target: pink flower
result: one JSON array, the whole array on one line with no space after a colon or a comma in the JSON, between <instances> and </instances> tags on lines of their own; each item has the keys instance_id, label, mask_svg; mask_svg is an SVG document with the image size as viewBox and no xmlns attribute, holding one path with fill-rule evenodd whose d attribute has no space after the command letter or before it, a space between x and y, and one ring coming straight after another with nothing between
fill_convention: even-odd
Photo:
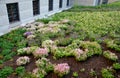
<instances>
[{"instance_id":1,"label":"pink flower","mask_svg":"<svg viewBox=\"0 0 120 78\"><path fill-rule=\"evenodd\" d=\"M34 53L33 51L33 55L36 57L39 57L48 56L48 52L47 49L42 48L38 48Z\"/></svg>"},{"instance_id":2,"label":"pink flower","mask_svg":"<svg viewBox=\"0 0 120 78\"><path fill-rule=\"evenodd\" d=\"M85 52L83 50L79 49L75 49L78 54L83 54Z\"/></svg>"},{"instance_id":3,"label":"pink flower","mask_svg":"<svg viewBox=\"0 0 120 78\"><path fill-rule=\"evenodd\" d=\"M39 69L37 68L36 67L33 71L33 74L37 74Z\"/></svg>"},{"instance_id":4,"label":"pink flower","mask_svg":"<svg viewBox=\"0 0 120 78\"><path fill-rule=\"evenodd\" d=\"M60 76L62 76L69 73L70 70L70 66L66 63L60 63L62 64L58 64L54 66L54 72L58 74Z\"/></svg>"},{"instance_id":5,"label":"pink flower","mask_svg":"<svg viewBox=\"0 0 120 78\"><path fill-rule=\"evenodd\" d=\"M83 50L79 49L75 49L74 55L77 59L85 52Z\"/></svg>"}]
</instances>

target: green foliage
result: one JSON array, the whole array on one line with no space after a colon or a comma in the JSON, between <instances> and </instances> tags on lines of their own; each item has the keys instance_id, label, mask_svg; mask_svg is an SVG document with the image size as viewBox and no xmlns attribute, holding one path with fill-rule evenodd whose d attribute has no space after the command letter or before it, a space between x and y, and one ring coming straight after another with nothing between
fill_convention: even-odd
<instances>
[{"instance_id":1,"label":"green foliage","mask_svg":"<svg viewBox=\"0 0 120 78\"><path fill-rule=\"evenodd\" d=\"M3 64L4 61L2 60L0 60L0 64Z\"/></svg>"},{"instance_id":2,"label":"green foliage","mask_svg":"<svg viewBox=\"0 0 120 78\"><path fill-rule=\"evenodd\" d=\"M8 78L6 77L13 73L13 69L10 67L4 67L0 72L0 78Z\"/></svg>"},{"instance_id":3,"label":"green foliage","mask_svg":"<svg viewBox=\"0 0 120 78\"><path fill-rule=\"evenodd\" d=\"M2 60L6 61L9 60L13 58L11 55L7 55L3 57L5 58Z\"/></svg>"},{"instance_id":4,"label":"green foliage","mask_svg":"<svg viewBox=\"0 0 120 78\"><path fill-rule=\"evenodd\" d=\"M55 59L61 58L65 56L66 54L64 50L60 49L56 49L56 50L53 54Z\"/></svg>"},{"instance_id":5,"label":"green foliage","mask_svg":"<svg viewBox=\"0 0 120 78\"><path fill-rule=\"evenodd\" d=\"M0 55L3 55L3 58L2 58L3 61L4 62L13 58L12 57L16 55L16 53L14 51L16 51L17 48L19 48L20 46L24 46L24 45L16 45L22 41L22 38L24 40L23 34L26 30L22 29L22 28L16 29L16 30L12 30L10 33L8 33L0 37L0 47L2 49L2 52L0 53ZM16 48L16 49L15 49Z\"/></svg>"},{"instance_id":6,"label":"green foliage","mask_svg":"<svg viewBox=\"0 0 120 78\"><path fill-rule=\"evenodd\" d=\"M5 49L3 50L2 50L1 54L4 56L10 53L11 50L9 49Z\"/></svg>"},{"instance_id":7,"label":"green foliage","mask_svg":"<svg viewBox=\"0 0 120 78\"><path fill-rule=\"evenodd\" d=\"M102 50L100 44L99 44L96 42L85 41L81 41L80 46L81 47L84 49L88 49L87 56L90 57L94 55L101 55L102 54Z\"/></svg>"},{"instance_id":8,"label":"green foliage","mask_svg":"<svg viewBox=\"0 0 120 78\"><path fill-rule=\"evenodd\" d=\"M73 77L78 77L78 73L77 72L73 72Z\"/></svg>"},{"instance_id":9,"label":"green foliage","mask_svg":"<svg viewBox=\"0 0 120 78\"><path fill-rule=\"evenodd\" d=\"M72 40L74 39L70 38L63 38L59 39L56 41L58 47L59 46L67 46L72 43Z\"/></svg>"},{"instance_id":10,"label":"green foliage","mask_svg":"<svg viewBox=\"0 0 120 78\"><path fill-rule=\"evenodd\" d=\"M104 51L103 54L104 57L113 61L117 61L118 59L117 55L116 55L113 53L109 51Z\"/></svg>"},{"instance_id":11,"label":"green foliage","mask_svg":"<svg viewBox=\"0 0 120 78\"><path fill-rule=\"evenodd\" d=\"M113 66L114 69L119 70L120 68L120 63L114 63Z\"/></svg>"},{"instance_id":12,"label":"green foliage","mask_svg":"<svg viewBox=\"0 0 120 78\"><path fill-rule=\"evenodd\" d=\"M16 46L19 46L16 48L22 48L26 47L27 43L27 41L28 40L25 39L21 40L21 41L16 43Z\"/></svg>"},{"instance_id":13,"label":"green foliage","mask_svg":"<svg viewBox=\"0 0 120 78\"><path fill-rule=\"evenodd\" d=\"M22 77L23 78L36 78L36 76L29 72L25 73L24 73Z\"/></svg>"},{"instance_id":14,"label":"green foliage","mask_svg":"<svg viewBox=\"0 0 120 78\"><path fill-rule=\"evenodd\" d=\"M45 72L49 72L53 70L53 66L51 62L47 59L45 58L40 58L42 59L38 59L36 62L36 66L41 70L44 70Z\"/></svg>"},{"instance_id":15,"label":"green foliage","mask_svg":"<svg viewBox=\"0 0 120 78\"><path fill-rule=\"evenodd\" d=\"M97 75L95 70L91 69L90 74L92 76L96 76Z\"/></svg>"},{"instance_id":16,"label":"green foliage","mask_svg":"<svg viewBox=\"0 0 120 78\"><path fill-rule=\"evenodd\" d=\"M115 40L107 39L103 41L106 43L107 47L113 49L117 51L120 51L120 44L119 40Z\"/></svg>"},{"instance_id":17,"label":"green foliage","mask_svg":"<svg viewBox=\"0 0 120 78\"><path fill-rule=\"evenodd\" d=\"M44 22L42 23L47 24L51 21L59 21L59 19L60 21L59 16L55 16L57 17L52 17L40 19L36 20L38 22Z\"/></svg>"},{"instance_id":18,"label":"green foliage","mask_svg":"<svg viewBox=\"0 0 120 78\"><path fill-rule=\"evenodd\" d=\"M23 76L25 72L25 68L21 66L19 67L17 67L15 71L17 74L17 75L22 76Z\"/></svg>"},{"instance_id":19,"label":"green foliage","mask_svg":"<svg viewBox=\"0 0 120 78\"><path fill-rule=\"evenodd\" d=\"M110 69L105 69L105 68L101 70L102 76L104 78L115 78L115 77Z\"/></svg>"},{"instance_id":20,"label":"green foliage","mask_svg":"<svg viewBox=\"0 0 120 78\"><path fill-rule=\"evenodd\" d=\"M79 70L81 71L79 72L85 72L85 68L83 68Z\"/></svg>"}]
</instances>

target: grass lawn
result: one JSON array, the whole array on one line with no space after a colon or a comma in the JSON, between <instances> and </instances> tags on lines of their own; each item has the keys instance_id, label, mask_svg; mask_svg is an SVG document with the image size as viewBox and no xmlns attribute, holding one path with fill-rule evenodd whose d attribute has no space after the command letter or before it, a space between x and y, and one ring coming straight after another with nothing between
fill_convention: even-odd
<instances>
[{"instance_id":1,"label":"grass lawn","mask_svg":"<svg viewBox=\"0 0 120 78\"><path fill-rule=\"evenodd\" d=\"M74 6L74 7L70 9L54 15L49 17L50 18L39 19L35 22L31 24L27 24L25 27L14 30L9 33L4 35L0 37L0 78L19 78L17 77L26 78L80 78L120 78L120 2L116 2L114 3L105 5L95 6Z\"/></svg>"}]
</instances>

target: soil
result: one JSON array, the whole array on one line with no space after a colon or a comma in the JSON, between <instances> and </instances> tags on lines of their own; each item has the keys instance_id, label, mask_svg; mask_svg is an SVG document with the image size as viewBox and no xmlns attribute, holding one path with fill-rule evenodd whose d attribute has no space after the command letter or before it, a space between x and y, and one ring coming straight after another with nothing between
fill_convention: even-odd
<instances>
[{"instance_id":1,"label":"soil","mask_svg":"<svg viewBox=\"0 0 120 78\"><path fill-rule=\"evenodd\" d=\"M102 78L101 74L101 70L102 68L106 68L112 66L112 65L114 62L107 59L102 56L94 56L83 62L80 62L76 61L74 57L66 57L58 59L57 60L53 59L53 55L51 54L46 58L50 59L50 62L54 64L64 63L68 63L70 67L71 67L70 72L69 74L63 77L64 78ZM36 69L35 62L37 59L36 59L31 55L29 56L31 61L29 64L25 65L26 72L32 72L32 71L35 67ZM16 61L19 56L14 56L13 59L4 63L4 66L10 66L14 68L15 71L16 67L19 67L16 65ZM45 78L61 78L57 76L54 72L50 72ZM120 71L117 71L114 73L115 77L116 78L120 78ZM113 50L109 50L115 53L117 56L118 54L119 59L118 61L120 64L120 53ZM96 76L98 77L92 76L90 74L90 72L92 68L96 73ZM7 78L18 78L18 76L14 73ZM79 76L77 77L73 77L73 72L77 72ZM105 47L107 45L102 44L103 47L102 48L104 51L109 49ZM85 71L80 71L81 69L85 69Z\"/></svg>"}]
</instances>

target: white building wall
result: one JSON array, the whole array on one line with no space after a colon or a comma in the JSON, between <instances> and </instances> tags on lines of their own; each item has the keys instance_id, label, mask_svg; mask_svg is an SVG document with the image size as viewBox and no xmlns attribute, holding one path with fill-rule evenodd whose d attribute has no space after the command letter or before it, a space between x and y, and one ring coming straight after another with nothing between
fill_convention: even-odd
<instances>
[{"instance_id":1,"label":"white building wall","mask_svg":"<svg viewBox=\"0 0 120 78\"><path fill-rule=\"evenodd\" d=\"M0 2L0 35L4 34L5 31L5 34L8 30L9 32L9 23L8 19L7 10L4 10L8 8L6 8L6 4L5 6L3 2Z\"/></svg>"},{"instance_id":2,"label":"white building wall","mask_svg":"<svg viewBox=\"0 0 120 78\"><path fill-rule=\"evenodd\" d=\"M97 0L75 0L75 4L77 5L90 6L94 6L94 2Z\"/></svg>"},{"instance_id":3,"label":"white building wall","mask_svg":"<svg viewBox=\"0 0 120 78\"><path fill-rule=\"evenodd\" d=\"M19 2L19 11L20 21L22 24L33 21L33 13L32 0L27 0Z\"/></svg>"},{"instance_id":4,"label":"white building wall","mask_svg":"<svg viewBox=\"0 0 120 78\"><path fill-rule=\"evenodd\" d=\"M63 6L61 10L59 7L59 0L53 0L53 11L48 11L48 0L40 0L40 14L35 16L33 14L33 9L32 0L0 0L0 35L4 34L5 33L10 31L11 29L12 28L17 26L24 25L30 22L32 22L37 19L40 18L42 18L56 13L69 8L72 6L67 7L66 5L67 1L68 0L63 0ZM7 4L10 3L18 3L19 13L19 15L20 21L13 23L9 23L8 15L7 10L6 4ZM74 4L72 3L74 2L70 2L70 5ZM69 0L72 1L74 0Z\"/></svg>"}]
</instances>

